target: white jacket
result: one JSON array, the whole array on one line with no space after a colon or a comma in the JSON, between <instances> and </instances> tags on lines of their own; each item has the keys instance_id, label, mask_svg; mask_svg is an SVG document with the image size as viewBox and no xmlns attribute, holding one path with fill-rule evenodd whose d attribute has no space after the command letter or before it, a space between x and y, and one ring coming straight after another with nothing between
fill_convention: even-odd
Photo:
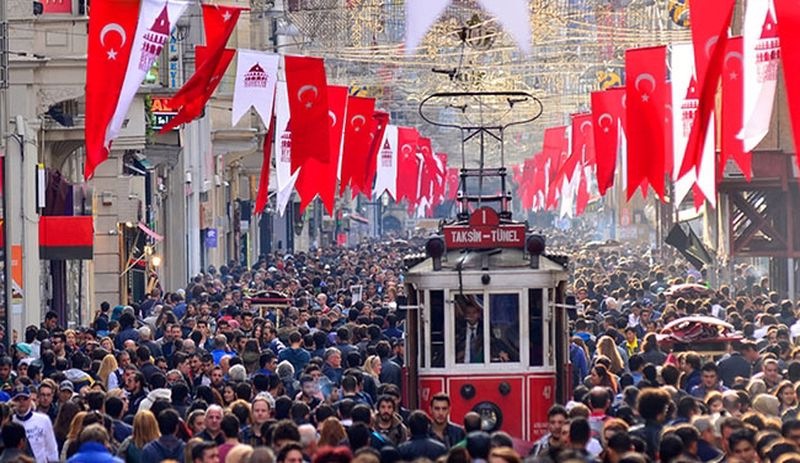
<instances>
[{"instance_id":1,"label":"white jacket","mask_svg":"<svg viewBox=\"0 0 800 463\"><path fill-rule=\"evenodd\" d=\"M26 431L26 436L37 463L59 462L58 448L51 421L47 415L37 412L33 412L31 417L23 421L14 413L13 421L22 425Z\"/></svg>"}]
</instances>

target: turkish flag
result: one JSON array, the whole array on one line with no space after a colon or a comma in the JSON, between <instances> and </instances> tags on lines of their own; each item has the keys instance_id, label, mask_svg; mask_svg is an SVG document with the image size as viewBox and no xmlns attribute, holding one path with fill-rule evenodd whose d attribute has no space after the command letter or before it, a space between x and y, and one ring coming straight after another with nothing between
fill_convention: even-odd
<instances>
[{"instance_id":1,"label":"turkish flag","mask_svg":"<svg viewBox=\"0 0 800 463\"><path fill-rule=\"evenodd\" d=\"M639 186L643 186L643 194L646 194L646 181L651 185L660 198L664 199L665 153L666 146L664 121L667 94L665 82L666 72L666 46L651 47L626 50L626 70L627 134L628 146L627 199L631 198Z\"/></svg>"},{"instance_id":2,"label":"turkish flag","mask_svg":"<svg viewBox=\"0 0 800 463\"><path fill-rule=\"evenodd\" d=\"M91 178L97 166L108 158L110 146L105 139L107 129L116 109L125 77L131 53L133 38L136 30L140 4L140 0L109 0L97 2L92 8L88 26L86 81L85 138L86 150L85 179Z\"/></svg>"},{"instance_id":3,"label":"turkish flag","mask_svg":"<svg viewBox=\"0 0 800 463\"><path fill-rule=\"evenodd\" d=\"M418 204L423 197L426 205L430 205L432 198L432 192L436 168L435 164L434 155L430 138L424 137L419 137L418 142L418 152L417 154L419 161L417 191Z\"/></svg>"},{"instance_id":4,"label":"turkish flag","mask_svg":"<svg viewBox=\"0 0 800 463\"><path fill-rule=\"evenodd\" d=\"M776 13L780 27L777 28L780 41L780 52L783 63L783 73L786 84L786 90L796 150L795 157L798 166L800 166L800 159L797 148L800 144L800 104L800 85L798 72L800 72L800 38L800 11L798 11L797 3L783 0L775 0Z\"/></svg>"},{"instance_id":5,"label":"turkish flag","mask_svg":"<svg viewBox=\"0 0 800 463\"><path fill-rule=\"evenodd\" d=\"M313 157L307 158L299 172L295 187L301 200L300 205L301 209L305 209L318 194L328 212L332 216L335 202L337 174L339 162L339 153L342 142L346 117L347 87L341 86L328 86L326 90L326 101L328 105L325 115L326 128L325 133L328 137L327 143L320 143L320 145L331 149L327 160L321 161ZM292 165L294 164L295 146L294 132L297 126L293 108L292 110L291 129L292 133L291 146Z\"/></svg>"},{"instance_id":6,"label":"turkish flag","mask_svg":"<svg viewBox=\"0 0 800 463\"><path fill-rule=\"evenodd\" d=\"M398 143L399 149L398 153L397 182L397 196L396 201L399 202L403 199L407 199L410 203L415 204L417 200L417 188L419 165L416 154L419 135L415 128L407 127L398 127Z\"/></svg>"},{"instance_id":7,"label":"turkish flag","mask_svg":"<svg viewBox=\"0 0 800 463\"><path fill-rule=\"evenodd\" d=\"M749 182L752 176L751 153L744 151L744 142L737 137L743 126L743 61L743 37L735 37L728 39L727 48L723 62L722 83L721 124L721 141L719 174L720 178L728 159L732 158Z\"/></svg>"},{"instance_id":8,"label":"turkish flag","mask_svg":"<svg viewBox=\"0 0 800 463\"><path fill-rule=\"evenodd\" d=\"M446 189L446 193L445 198L448 200L456 200L459 187L459 169L454 167L447 168Z\"/></svg>"},{"instance_id":9,"label":"turkish flag","mask_svg":"<svg viewBox=\"0 0 800 463\"><path fill-rule=\"evenodd\" d=\"M599 193L603 196L614 183L616 165L621 133L620 129L625 112L623 105L623 98L626 93L625 87L620 87L591 93L591 101L596 159L596 173Z\"/></svg>"},{"instance_id":10,"label":"turkish flag","mask_svg":"<svg viewBox=\"0 0 800 463\"><path fill-rule=\"evenodd\" d=\"M262 214L266 206L268 198L269 180L271 158L271 154L275 130L275 118L272 117L267 133L264 138L262 163L258 188L256 197L255 208L255 214Z\"/></svg>"},{"instance_id":11,"label":"turkish flag","mask_svg":"<svg viewBox=\"0 0 800 463\"><path fill-rule=\"evenodd\" d=\"M715 105L716 94L723 65L728 38L728 29L732 17L735 0L723 0L707 1L697 0L689 3L696 74L699 96L698 107L679 174L683 175L694 168L699 175L705 141Z\"/></svg>"},{"instance_id":12,"label":"turkish flag","mask_svg":"<svg viewBox=\"0 0 800 463\"><path fill-rule=\"evenodd\" d=\"M445 185L447 170L448 155L445 153L436 153L435 156L436 165L435 180L436 182L434 190L434 197L432 201L432 206L435 207L441 204L445 198Z\"/></svg>"},{"instance_id":13,"label":"turkish flag","mask_svg":"<svg viewBox=\"0 0 800 463\"><path fill-rule=\"evenodd\" d=\"M546 128L543 135L543 147L542 152L547 161L547 165L545 182L546 192L546 208L554 208L557 204L557 192L562 188L563 176L562 165L566 159L569 143L566 126Z\"/></svg>"},{"instance_id":14,"label":"turkish flag","mask_svg":"<svg viewBox=\"0 0 800 463\"><path fill-rule=\"evenodd\" d=\"M160 131L160 133L167 133L182 124L188 123L202 116L206 104L221 82L222 78L235 54L235 50L231 49L222 50L212 69L210 60L216 58L211 56L209 47L197 45L195 49L195 59L198 69L204 72L208 71L212 72L209 79L203 83L205 77L196 73L178 92L185 92L179 97L177 93L170 101L171 105L178 104L179 111ZM193 78L195 83L189 86Z\"/></svg>"},{"instance_id":15,"label":"turkish flag","mask_svg":"<svg viewBox=\"0 0 800 463\"><path fill-rule=\"evenodd\" d=\"M572 142L571 151L573 155L577 155L580 164L585 165L593 165L595 162L595 144L593 130L593 118L592 113L572 114Z\"/></svg>"},{"instance_id":16,"label":"turkish flag","mask_svg":"<svg viewBox=\"0 0 800 463\"><path fill-rule=\"evenodd\" d=\"M351 185L355 192L362 193L369 196L377 170L377 162L378 156L387 126L388 126L390 117L388 113L381 111L375 111L372 116L371 132L370 137L370 145L367 162L366 170L357 179L353 178L354 184Z\"/></svg>"},{"instance_id":17,"label":"turkish flag","mask_svg":"<svg viewBox=\"0 0 800 463\"><path fill-rule=\"evenodd\" d=\"M576 198L576 204L575 213L577 217L583 214L589 201L590 197L588 189L588 184L587 180L586 169L584 168L579 171L580 178Z\"/></svg>"},{"instance_id":18,"label":"turkish flag","mask_svg":"<svg viewBox=\"0 0 800 463\"><path fill-rule=\"evenodd\" d=\"M206 103L220 83L223 76L235 53L234 49L226 49L225 46L237 23L241 12L248 8L203 4L202 9L206 40L206 46L196 46L196 71L174 96L170 100L171 107L178 108L178 114L167 124L161 129L160 133L166 133L172 130L180 124L189 122L201 116Z\"/></svg>"},{"instance_id":19,"label":"turkish flag","mask_svg":"<svg viewBox=\"0 0 800 463\"><path fill-rule=\"evenodd\" d=\"M304 165L308 159L314 159L327 163L331 154L335 152L338 161L338 147L329 147L325 141L329 139L329 117L328 88L323 59L315 57L285 56L285 68L291 115L293 122L293 129L291 134L292 144L292 155L291 162L293 171Z\"/></svg>"},{"instance_id":20,"label":"turkish flag","mask_svg":"<svg viewBox=\"0 0 800 463\"><path fill-rule=\"evenodd\" d=\"M349 184L360 185L361 181L369 164L369 153L372 141L370 126L374 124L372 117L374 110L375 100L371 98L365 98L350 96L347 100L347 107L344 143L341 160L341 177L339 190L341 195Z\"/></svg>"}]
</instances>

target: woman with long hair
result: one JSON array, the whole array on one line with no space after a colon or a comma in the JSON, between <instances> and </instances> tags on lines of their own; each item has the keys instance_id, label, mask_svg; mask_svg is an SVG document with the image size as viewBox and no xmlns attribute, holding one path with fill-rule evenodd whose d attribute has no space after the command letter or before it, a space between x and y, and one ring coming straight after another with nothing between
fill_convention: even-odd
<instances>
[{"instance_id":1,"label":"woman with long hair","mask_svg":"<svg viewBox=\"0 0 800 463\"><path fill-rule=\"evenodd\" d=\"M72 401L67 401L60 406L53 427L54 432L58 446L59 452L64 446L64 444L67 439L71 426L72 421L81 410L79 405Z\"/></svg>"},{"instance_id":2,"label":"woman with long hair","mask_svg":"<svg viewBox=\"0 0 800 463\"><path fill-rule=\"evenodd\" d=\"M237 399L236 392L233 384L228 383L224 385L222 392L223 407L227 408Z\"/></svg>"},{"instance_id":3,"label":"woman with long hair","mask_svg":"<svg viewBox=\"0 0 800 463\"><path fill-rule=\"evenodd\" d=\"M611 360L611 372L618 376L625 371L626 366L618 349L617 346L612 338L608 336L602 336L597 340L596 355L603 355Z\"/></svg>"},{"instance_id":4,"label":"woman with long hair","mask_svg":"<svg viewBox=\"0 0 800 463\"><path fill-rule=\"evenodd\" d=\"M83 411L79 411L73 418L70 423L69 430L62 446L60 454L60 460L65 461L72 455L68 453L70 447L77 448L77 444L80 433L84 427L83 422L88 412Z\"/></svg>"},{"instance_id":5,"label":"woman with long hair","mask_svg":"<svg viewBox=\"0 0 800 463\"><path fill-rule=\"evenodd\" d=\"M132 435L125 439L120 446L117 455L128 463L142 463L142 450L146 444L157 439L161 436L156 418L150 410L142 410L137 413L134 418Z\"/></svg>"},{"instance_id":6,"label":"woman with long hair","mask_svg":"<svg viewBox=\"0 0 800 463\"><path fill-rule=\"evenodd\" d=\"M650 363L658 366L663 364L666 360L667 354L662 351L661 350L658 344L657 338L655 333L649 333L644 336L642 347L642 351L640 355L644 361L645 364Z\"/></svg>"},{"instance_id":7,"label":"woman with long hair","mask_svg":"<svg viewBox=\"0 0 800 463\"><path fill-rule=\"evenodd\" d=\"M798 400L794 386L790 381L784 379L775 390L774 394L778 399L780 404L779 409L780 415L781 415L788 410L797 406L798 404Z\"/></svg>"},{"instance_id":8,"label":"woman with long hair","mask_svg":"<svg viewBox=\"0 0 800 463\"><path fill-rule=\"evenodd\" d=\"M613 374L608 371L604 365L596 364L590 371L589 381L592 386L606 387L612 389L615 394L619 392L617 382Z\"/></svg>"},{"instance_id":9,"label":"woman with long hair","mask_svg":"<svg viewBox=\"0 0 800 463\"><path fill-rule=\"evenodd\" d=\"M118 364L113 354L109 354L105 356L104 355L97 373L98 381L106 387L106 391L120 387L115 371L118 369Z\"/></svg>"}]
</instances>

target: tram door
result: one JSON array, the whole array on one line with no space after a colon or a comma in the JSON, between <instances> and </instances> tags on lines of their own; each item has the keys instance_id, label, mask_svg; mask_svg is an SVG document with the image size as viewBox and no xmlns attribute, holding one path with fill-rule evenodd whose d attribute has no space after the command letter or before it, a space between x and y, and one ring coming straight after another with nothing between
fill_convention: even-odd
<instances>
[{"instance_id":1,"label":"tram door","mask_svg":"<svg viewBox=\"0 0 800 463\"><path fill-rule=\"evenodd\" d=\"M566 282L562 281L555 290L555 295L553 309L555 313L555 338L554 342L556 367L561 374L556 375L556 397L557 403L566 403L571 399L572 391L572 371L569 354L569 346L570 338L569 321L565 304Z\"/></svg>"}]
</instances>

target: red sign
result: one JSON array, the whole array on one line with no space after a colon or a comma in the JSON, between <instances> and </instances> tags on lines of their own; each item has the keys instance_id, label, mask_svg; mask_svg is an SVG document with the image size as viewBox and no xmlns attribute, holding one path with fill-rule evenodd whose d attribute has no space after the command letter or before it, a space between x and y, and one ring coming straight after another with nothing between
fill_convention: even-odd
<instances>
[{"instance_id":1,"label":"red sign","mask_svg":"<svg viewBox=\"0 0 800 463\"><path fill-rule=\"evenodd\" d=\"M43 14L72 14L72 0L40 0L43 6Z\"/></svg>"},{"instance_id":2,"label":"red sign","mask_svg":"<svg viewBox=\"0 0 800 463\"><path fill-rule=\"evenodd\" d=\"M488 248L524 248L526 228L524 224L502 224L496 211L488 207L482 207L471 214L468 225L455 225L442 227L447 248L452 249L468 248L473 249Z\"/></svg>"}]
</instances>

